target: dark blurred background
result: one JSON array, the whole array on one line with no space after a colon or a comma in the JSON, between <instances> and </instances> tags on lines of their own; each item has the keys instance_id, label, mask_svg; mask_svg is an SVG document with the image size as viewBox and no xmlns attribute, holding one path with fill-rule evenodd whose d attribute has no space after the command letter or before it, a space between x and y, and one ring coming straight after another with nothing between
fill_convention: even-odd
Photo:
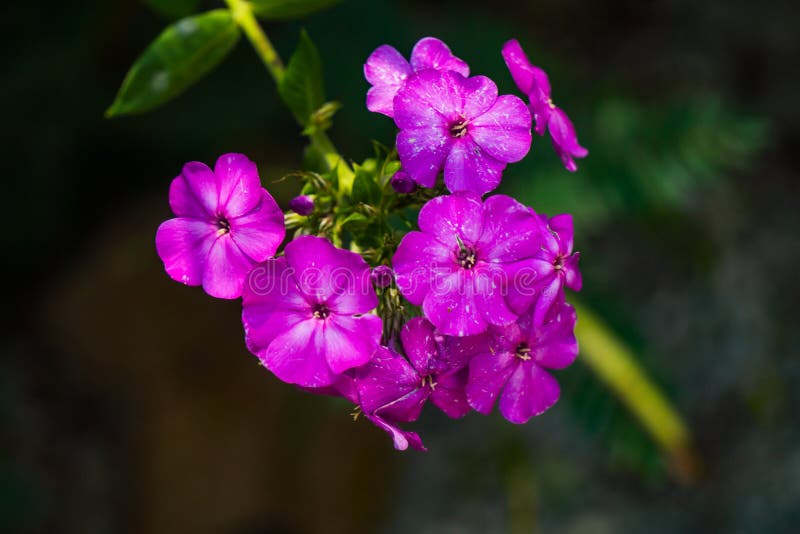
<instances>
[{"instance_id":1,"label":"dark blurred background","mask_svg":"<svg viewBox=\"0 0 800 534\"><path fill-rule=\"evenodd\" d=\"M478 73L494 77L503 93L515 90L499 54L505 40L517 36L536 63L550 71L555 101L571 115L589 155L575 175L564 172L546 139L537 138L526 161L508 168L503 189L547 213L574 212L585 283L582 299L636 351L641 363L688 421L699 462L694 478L682 480L621 404L580 362L557 375L564 389L557 407L522 427L474 414L455 422L428 410L417 426L431 452L394 452L386 435L362 422L351 423L348 404L303 394L271 377L244 348L238 302L217 301L168 279L153 248L155 229L169 215L167 187L185 160L212 161L224 151L242 151L258 162L263 182L284 206L299 186L275 180L301 164L303 140L249 44L244 39L220 68L168 105L142 116L109 120L102 118L130 64L169 21L140 1L6 2L3 12L0 99L3 109L5 310L0 348L0 532L444 533L531 532L796 532L800 525L800 395L798 145L800 138L800 14L795 0L710 0L485 2L349 1L302 21L265 25L284 58L294 49L300 27L306 27L323 55L328 97L344 103L331 134L340 151L357 160L371 154L370 140L392 142L392 121L365 110L362 64L374 47L390 42L406 55L420 36L439 36Z\"/></svg>"}]
</instances>

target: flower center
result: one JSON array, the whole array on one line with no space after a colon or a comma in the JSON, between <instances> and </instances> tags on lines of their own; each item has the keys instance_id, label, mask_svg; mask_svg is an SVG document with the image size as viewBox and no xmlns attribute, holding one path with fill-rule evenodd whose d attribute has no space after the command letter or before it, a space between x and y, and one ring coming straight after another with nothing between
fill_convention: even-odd
<instances>
[{"instance_id":1,"label":"flower center","mask_svg":"<svg viewBox=\"0 0 800 534\"><path fill-rule=\"evenodd\" d=\"M458 245L458 249L456 252L456 259L460 266L465 269L471 269L476 265L477 259L475 250L466 246L460 236L456 235L456 240Z\"/></svg>"},{"instance_id":2,"label":"flower center","mask_svg":"<svg viewBox=\"0 0 800 534\"><path fill-rule=\"evenodd\" d=\"M449 132L452 138L461 138L465 136L467 132L468 121L462 119L450 125Z\"/></svg>"},{"instance_id":3,"label":"flower center","mask_svg":"<svg viewBox=\"0 0 800 534\"><path fill-rule=\"evenodd\" d=\"M460 249L457 254L457 258L458 262L462 268L467 269L471 269L475 266L476 262L476 255L474 251L468 248Z\"/></svg>"},{"instance_id":4,"label":"flower center","mask_svg":"<svg viewBox=\"0 0 800 534\"><path fill-rule=\"evenodd\" d=\"M531 347L525 342L521 342L517 347L514 355L524 361L530 360Z\"/></svg>"},{"instance_id":5,"label":"flower center","mask_svg":"<svg viewBox=\"0 0 800 534\"><path fill-rule=\"evenodd\" d=\"M218 237L224 235L230 232L230 224L226 217L219 216L216 223L218 228L217 233Z\"/></svg>"},{"instance_id":6,"label":"flower center","mask_svg":"<svg viewBox=\"0 0 800 534\"><path fill-rule=\"evenodd\" d=\"M330 310L326 305L322 304L317 304L314 308L312 313L314 318L320 319L324 319L328 318L330 314Z\"/></svg>"},{"instance_id":7,"label":"flower center","mask_svg":"<svg viewBox=\"0 0 800 534\"><path fill-rule=\"evenodd\" d=\"M423 375L421 382L421 388L430 387L431 391L435 390L437 384L434 380L433 376L431 375L425 375L424 377Z\"/></svg>"},{"instance_id":8,"label":"flower center","mask_svg":"<svg viewBox=\"0 0 800 534\"><path fill-rule=\"evenodd\" d=\"M558 271L562 270L565 264L566 259L563 255L559 255L554 259L553 263L554 269Z\"/></svg>"},{"instance_id":9,"label":"flower center","mask_svg":"<svg viewBox=\"0 0 800 534\"><path fill-rule=\"evenodd\" d=\"M552 109L556 109L554 108L556 107L551 98L548 98L546 101L547 105Z\"/></svg>"}]
</instances>

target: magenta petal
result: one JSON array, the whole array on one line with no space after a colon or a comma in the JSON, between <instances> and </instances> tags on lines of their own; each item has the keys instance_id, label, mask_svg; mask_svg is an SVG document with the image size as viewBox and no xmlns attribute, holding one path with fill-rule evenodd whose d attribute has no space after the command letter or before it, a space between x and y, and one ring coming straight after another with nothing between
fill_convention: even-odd
<instances>
[{"instance_id":1,"label":"magenta petal","mask_svg":"<svg viewBox=\"0 0 800 534\"><path fill-rule=\"evenodd\" d=\"M264 365L280 379L285 382L308 387L317 387L328 386L334 383L337 377L328 366L324 351L323 326L317 318L310 318L297 323L290 329L277 336L259 356Z\"/></svg>"},{"instance_id":2,"label":"magenta petal","mask_svg":"<svg viewBox=\"0 0 800 534\"><path fill-rule=\"evenodd\" d=\"M262 188L255 163L242 154L230 153L219 156L213 169L219 185L219 206L220 212L231 218L243 215L255 208L262 199Z\"/></svg>"},{"instance_id":3,"label":"magenta petal","mask_svg":"<svg viewBox=\"0 0 800 534\"><path fill-rule=\"evenodd\" d=\"M578 263L581 253L575 252L567 258L564 265L565 279L565 284L574 291L580 291L582 287L582 276L578 267Z\"/></svg>"},{"instance_id":4,"label":"magenta petal","mask_svg":"<svg viewBox=\"0 0 800 534\"><path fill-rule=\"evenodd\" d=\"M254 354L260 357L275 338L288 331L296 324L311 317L311 307L289 275L291 273L284 257L272 260L268 260L250 271L242 293L242 320L245 332L246 346Z\"/></svg>"},{"instance_id":5,"label":"magenta petal","mask_svg":"<svg viewBox=\"0 0 800 534\"><path fill-rule=\"evenodd\" d=\"M366 106L369 111L380 113L392 118L394 117L393 105L394 99L401 85L379 85L370 88L367 92Z\"/></svg>"},{"instance_id":6,"label":"magenta petal","mask_svg":"<svg viewBox=\"0 0 800 534\"><path fill-rule=\"evenodd\" d=\"M425 315L444 335L465 336L478 334L486 330L488 325L483 314L476 304L475 290L471 272L463 270L458 270L447 276L438 278L436 284L426 296L423 302L423 310Z\"/></svg>"},{"instance_id":7,"label":"magenta petal","mask_svg":"<svg viewBox=\"0 0 800 534\"><path fill-rule=\"evenodd\" d=\"M556 233L559 244L559 252L566 255L572 253L574 235L573 218L571 214L561 214L549 218L546 223L550 230Z\"/></svg>"},{"instance_id":8,"label":"magenta petal","mask_svg":"<svg viewBox=\"0 0 800 534\"><path fill-rule=\"evenodd\" d=\"M255 210L240 217L230 220L231 236L233 240L245 254L255 261L260 262L274 256L285 236L284 215L272 197L266 190L261 189L261 204L257 206Z\"/></svg>"},{"instance_id":9,"label":"magenta petal","mask_svg":"<svg viewBox=\"0 0 800 534\"><path fill-rule=\"evenodd\" d=\"M556 380L547 372L534 363L528 361L518 365L509 378L500 397L499 409L504 418L515 424L523 424L533 417L541 414L555 404L560 394L560 388Z\"/></svg>"},{"instance_id":10,"label":"magenta petal","mask_svg":"<svg viewBox=\"0 0 800 534\"><path fill-rule=\"evenodd\" d=\"M185 177L182 174L173 179L170 186L169 193L169 203L172 210L176 216L196 219L205 219L210 220L214 218L216 207L216 201L210 206L206 206L201 198L194 193Z\"/></svg>"},{"instance_id":11,"label":"magenta petal","mask_svg":"<svg viewBox=\"0 0 800 534\"><path fill-rule=\"evenodd\" d=\"M534 304L533 312L533 320L535 325L542 325L545 321L549 312L554 304L563 294L563 281L560 276L554 273L546 278L541 280L538 296Z\"/></svg>"},{"instance_id":12,"label":"magenta petal","mask_svg":"<svg viewBox=\"0 0 800 534\"><path fill-rule=\"evenodd\" d=\"M416 72L425 69L445 70L457 72L463 76L469 76L469 68L466 62L454 56L448 46L438 39L430 37L426 37L417 42L412 51L411 58L411 65Z\"/></svg>"},{"instance_id":13,"label":"magenta petal","mask_svg":"<svg viewBox=\"0 0 800 534\"><path fill-rule=\"evenodd\" d=\"M400 85L412 73L412 69L408 61L394 48L388 45L382 45L375 50L368 58L364 66L364 73L365 77L369 83L376 86L385 85Z\"/></svg>"},{"instance_id":14,"label":"magenta petal","mask_svg":"<svg viewBox=\"0 0 800 534\"><path fill-rule=\"evenodd\" d=\"M506 168L506 163L499 161L491 156L468 136L454 143L445 163L444 181L447 187L451 192L469 191L482 195L496 188L501 181L502 171Z\"/></svg>"},{"instance_id":15,"label":"magenta petal","mask_svg":"<svg viewBox=\"0 0 800 534\"><path fill-rule=\"evenodd\" d=\"M394 421L407 422L412 422L418 419L424 406L430 395L430 391L426 388L418 387L405 395L386 404L377 409L375 413Z\"/></svg>"},{"instance_id":16,"label":"magenta petal","mask_svg":"<svg viewBox=\"0 0 800 534\"><path fill-rule=\"evenodd\" d=\"M463 103L461 109L461 115L472 122L476 118L490 110L496 102L498 98L498 90L496 85L492 80L485 76L476 76L468 78L453 75L456 81L460 82Z\"/></svg>"},{"instance_id":17,"label":"magenta petal","mask_svg":"<svg viewBox=\"0 0 800 534\"><path fill-rule=\"evenodd\" d=\"M475 302L478 310L480 310L486 322L495 325L506 325L516 320L518 315L511 310L506 303L506 288L507 280L504 270L499 266L492 264L486 264L474 270L474 277L473 282L475 290Z\"/></svg>"},{"instance_id":18,"label":"magenta petal","mask_svg":"<svg viewBox=\"0 0 800 534\"><path fill-rule=\"evenodd\" d=\"M174 212L178 214L186 212L190 216L197 216L194 210L189 211L189 203L185 201L190 193L202 207L205 213L216 215L219 207L219 195L217 178L211 169L202 162L187 162L182 169L181 176L186 183L186 187L176 184L176 197L170 196L170 203Z\"/></svg>"},{"instance_id":19,"label":"magenta petal","mask_svg":"<svg viewBox=\"0 0 800 534\"><path fill-rule=\"evenodd\" d=\"M489 110L474 119L470 125L469 134L475 142L479 145L491 156L500 161L509 163L519 161L528 153L531 143L531 116L529 110L522 100L515 96L509 95L501 95Z\"/></svg>"},{"instance_id":20,"label":"magenta petal","mask_svg":"<svg viewBox=\"0 0 800 534\"><path fill-rule=\"evenodd\" d=\"M572 123L565 113L560 108L555 108L550 116L548 123L548 128L555 149L568 171L574 172L578 169L573 158L582 158L588 155L588 150L578 144L576 132Z\"/></svg>"},{"instance_id":21,"label":"magenta petal","mask_svg":"<svg viewBox=\"0 0 800 534\"><path fill-rule=\"evenodd\" d=\"M502 49L502 53L503 57L515 83L521 92L529 95L536 90L542 91L546 98L550 98L551 90L549 80L545 72L531 63L517 40L514 39L507 42Z\"/></svg>"},{"instance_id":22,"label":"magenta petal","mask_svg":"<svg viewBox=\"0 0 800 534\"><path fill-rule=\"evenodd\" d=\"M436 184L436 179L444 164L453 142L447 134L446 126L442 125L401 130L398 134L396 140L398 155L404 169L415 182L423 187L432 188ZM441 119L436 117L436 124L440 123Z\"/></svg>"},{"instance_id":23,"label":"magenta petal","mask_svg":"<svg viewBox=\"0 0 800 534\"><path fill-rule=\"evenodd\" d=\"M495 261L510 262L516 261L533 255L541 248L542 244L543 231L542 226L531 210L511 197L504 195L492 195L485 200L483 208L483 218L484 222L482 234L478 246L482 255Z\"/></svg>"},{"instance_id":24,"label":"magenta petal","mask_svg":"<svg viewBox=\"0 0 800 534\"><path fill-rule=\"evenodd\" d=\"M515 38L505 43L502 49L502 55L512 77L519 90L526 95L530 93L533 86L533 70L531 65L520 44Z\"/></svg>"},{"instance_id":25,"label":"magenta petal","mask_svg":"<svg viewBox=\"0 0 800 534\"><path fill-rule=\"evenodd\" d=\"M321 303L326 303L336 312L342 314L365 313L377 306L377 298L371 283L369 266L358 254L334 247L327 239L311 236L301 236L291 241L285 248L285 256L301 291Z\"/></svg>"},{"instance_id":26,"label":"magenta petal","mask_svg":"<svg viewBox=\"0 0 800 534\"><path fill-rule=\"evenodd\" d=\"M434 236L437 240L454 251L458 248L457 235L468 245L474 244L480 237L483 224L483 206L479 195L468 191L460 193L435 197L424 205L419 213L418 222L421 231Z\"/></svg>"},{"instance_id":27,"label":"magenta petal","mask_svg":"<svg viewBox=\"0 0 800 534\"><path fill-rule=\"evenodd\" d=\"M395 122L400 129L412 129L440 127L446 132L450 122L459 119L463 113L464 103L463 86L465 78L452 72L443 72L432 70L424 70L409 77L398 92L394 102Z\"/></svg>"},{"instance_id":28,"label":"magenta petal","mask_svg":"<svg viewBox=\"0 0 800 534\"><path fill-rule=\"evenodd\" d=\"M373 413L385 406L405 397L419 389L421 381L419 376L412 366L401 356L384 347L378 347L371 361L356 371L358 392L362 409L368 413Z\"/></svg>"},{"instance_id":29,"label":"magenta petal","mask_svg":"<svg viewBox=\"0 0 800 534\"><path fill-rule=\"evenodd\" d=\"M365 414L366 418L389 434L392 438L396 450L406 450L410 445L414 450L424 451L428 450L424 446L420 438L415 432L405 431L379 416L373 415Z\"/></svg>"},{"instance_id":30,"label":"magenta petal","mask_svg":"<svg viewBox=\"0 0 800 534\"><path fill-rule=\"evenodd\" d=\"M476 354L470 363L468 381L466 387L466 394L471 407L482 414L489 414L499 393L515 368L514 356L504 351Z\"/></svg>"},{"instance_id":31,"label":"magenta petal","mask_svg":"<svg viewBox=\"0 0 800 534\"><path fill-rule=\"evenodd\" d=\"M237 298L241 295L247 274L253 266L255 262L245 255L232 239L229 233L216 238L208 253L202 284L205 291L210 295L218 298L229 299Z\"/></svg>"},{"instance_id":32,"label":"magenta petal","mask_svg":"<svg viewBox=\"0 0 800 534\"><path fill-rule=\"evenodd\" d=\"M157 252L164 264L166 272L174 280L192 286L201 285L205 270L208 253L216 238L216 226L209 222L183 218L177 218L166 221L159 226L156 236L156 246Z\"/></svg>"},{"instance_id":33,"label":"magenta petal","mask_svg":"<svg viewBox=\"0 0 800 534\"><path fill-rule=\"evenodd\" d=\"M430 361L439 357L439 350L435 338L435 328L431 322L424 318L420 317L416 317L409 320L403 327L400 335L403 348L411 363L418 373L424 374L428 370Z\"/></svg>"},{"instance_id":34,"label":"magenta petal","mask_svg":"<svg viewBox=\"0 0 800 534\"><path fill-rule=\"evenodd\" d=\"M430 395L431 402L438 407L447 415L452 418L461 418L471 410L467 398L465 389L468 373L466 368L457 372L439 376L435 388Z\"/></svg>"},{"instance_id":35,"label":"magenta petal","mask_svg":"<svg viewBox=\"0 0 800 534\"><path fill-rule=\"evenodd\" d=\"M439 276L445 276L455 268L451 252L432 236L421 232L411 231L403 237L392 260L396 276L395 280L398 288L405 298L415 305L419 306L435 281Z\"/></svg>"},{"instance_id":36,"label":"magenta petal","mask_svg":"<svg viewBox=\"0 0 800 534\"><path fill-rule=\"evenodd\" d=\"M334 373L339 374L349 369L357 367L368 362L377 348L382 332L382 320L376 315L367 314L359 317L333 315L325 321L322 337L323 347L328 365Z\"/></svg>"},{"instance_id":37,"label":"magenta petal","mask_svg":"<svg viewBox=\"0 0 800 534\"><path fill-rule=\"evenodd\" d=\"M531 353L531 357L537 364L550 369L560 369L565 368L572 364L578 355L578 343L574 333L576 321L576 313L574 308L562 301L556 304L558 310L548 322L537 330L534 326L533 338L538 340Z\"/></svg>"}]
</instances>

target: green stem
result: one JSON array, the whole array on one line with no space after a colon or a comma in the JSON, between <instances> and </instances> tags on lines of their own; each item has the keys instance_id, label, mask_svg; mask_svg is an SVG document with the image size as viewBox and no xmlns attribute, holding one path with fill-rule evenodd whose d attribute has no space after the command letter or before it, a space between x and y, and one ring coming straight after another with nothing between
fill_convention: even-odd
<instances>
[{"instance_id":1,"label":"green stem","mask_svg":"<svg viewBox=\"0 0 800 534\"><path fill-rule=\"evenodd\" d=\"M234 18L252 45L277 85L281 83L285 74L285 68L282 60L256 18L250 4L245 0L225 0L232 13ZM334 170L342 159L332 142L323 130L310 135L311 144L320 152L329 171Z\"/></svg>"}]
</instances>

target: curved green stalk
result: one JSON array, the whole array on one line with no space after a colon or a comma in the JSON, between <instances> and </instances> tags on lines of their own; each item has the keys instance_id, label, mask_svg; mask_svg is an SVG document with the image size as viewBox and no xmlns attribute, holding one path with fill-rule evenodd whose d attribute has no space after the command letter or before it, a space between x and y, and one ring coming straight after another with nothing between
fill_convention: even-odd
<instances>
[{"instance_id":1,"label":"curved green stalk","mask_svg":"<svg viewBox=\"0 0 800 534\"><path fill-rule=\"evenodd\" d=\"M613 392L640 422L654 440L669 457L678 477L685 482L691 482L696 476L697 461L691 442L691 437L687 426L679 414L656 384L651 381L646 372L637 362L633 352L590 310L573 301L573 305L578 313L578 320L575 331L581 348L579 360L586 364Z\"/></svg>"}]
</instances>

